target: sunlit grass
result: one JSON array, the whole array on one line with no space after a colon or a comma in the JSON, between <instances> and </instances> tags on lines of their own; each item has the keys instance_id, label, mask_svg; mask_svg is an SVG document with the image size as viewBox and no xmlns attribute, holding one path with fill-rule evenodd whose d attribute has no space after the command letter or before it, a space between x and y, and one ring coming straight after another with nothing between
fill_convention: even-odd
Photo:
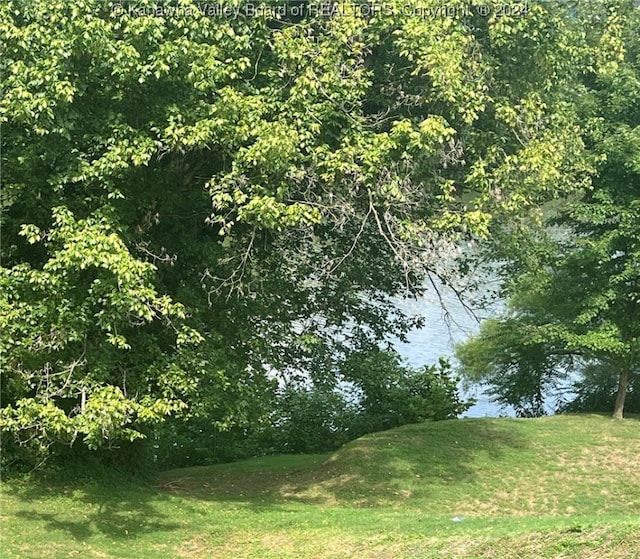
<instances>
[{"instance_id":1,"label":"sunlit grass","mask_svg":"<svg viewBox=\"0 0 640 559\"><path fill-rule=\"evenodd\" d=\"M562 416L536 420L480 419L413 425L364 437L329 455L269 457L219 466L176 470L159 475L152 488L131 484L81 484L67 487L12 483L4 485L2 503L2 558L114 557L125 558L348 558L475 558L602 557L637 559L640 555L640 421L613 421L600 416Z\"/></svg>"}]
</instances>

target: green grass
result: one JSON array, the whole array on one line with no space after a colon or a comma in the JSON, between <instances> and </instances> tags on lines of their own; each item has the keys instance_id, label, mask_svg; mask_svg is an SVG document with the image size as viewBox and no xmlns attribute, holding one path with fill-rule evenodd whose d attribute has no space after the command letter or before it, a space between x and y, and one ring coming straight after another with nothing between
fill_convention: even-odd
<instances>
[{"instance_id":1,"label":"green grass","mask_svg":"<svg viewBox=\"0 0 640 559\"><path fill-rule=\"evenodd\" d=\"M151 488L133 484L82 484L64 487L12 482L3 484L1 558L233 558L465 558L581 558L640 559L640 420L615 421L595 416L561 416L532 420L498 419L470 419L409 426L364 437L329 455L271 457L218 466L176 470L160 474Z\"/></svg>"}]
</instances>

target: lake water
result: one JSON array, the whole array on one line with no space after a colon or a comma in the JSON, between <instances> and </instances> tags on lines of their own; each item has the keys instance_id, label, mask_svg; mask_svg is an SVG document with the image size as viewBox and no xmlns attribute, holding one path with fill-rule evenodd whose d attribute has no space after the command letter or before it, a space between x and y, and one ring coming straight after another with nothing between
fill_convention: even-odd
<instances>
[{"instance_id":1,"label":"lake water","mask_svg":"<svg viewBox=\"0 0 640 559\"><path fill-rule=\"evenodd\" d=\"M397 301L397 306L410 315L419 315L425 317L425 327L410 332L406 343L395 341L394 346L404 359L413 367L436 364L440 356L449 357L455 368L456 363L453 357L453 345L462 342L478 330L480 316L476 317L467 311L452 291L444 287L439 287L441 302L434 290L417 299L405 299ZM514 416L514 409L504 408L491 401L479 386L466 390L460 385L461 391L465 397L474 397L478 402L465 413L462 417L485 417Z\"/></svg>"}]
</instances>

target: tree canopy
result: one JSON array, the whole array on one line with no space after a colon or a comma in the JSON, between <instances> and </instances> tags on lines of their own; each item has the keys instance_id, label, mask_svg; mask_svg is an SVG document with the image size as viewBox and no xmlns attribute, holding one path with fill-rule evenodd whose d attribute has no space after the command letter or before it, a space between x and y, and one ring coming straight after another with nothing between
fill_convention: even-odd
<instances>
[{"instance_id":1,"label":"tree canopy","mask_svg":"<svg viewBox=\"0 0 640 559\"><path fill-rule=\"evenodd\" d=\"M639 292L640 184L640 104L640 41L638 35L638 10L628 6L626 11L611 12L620 46L617 61L603 65L596 55L576 85L578 111L581 116L584 142L596 167L592 187L559 209L549 212L547 223L553 227L527 250L519 244L511 248L509 273L514 274L506 286L510 304L506 315L485 324L478 337L461 346L458 351L466 375L489 383L500 400L518 407L522 413L538 414L542 412L545 391L556 389L569 372L579 379L576 384L578 395L597 378L605 392L610 391L614 417L622 417L627 389L635 389L640 368ZM616 371L617 389L611 385L612 371Z\"/></svg>"}]
</instances>

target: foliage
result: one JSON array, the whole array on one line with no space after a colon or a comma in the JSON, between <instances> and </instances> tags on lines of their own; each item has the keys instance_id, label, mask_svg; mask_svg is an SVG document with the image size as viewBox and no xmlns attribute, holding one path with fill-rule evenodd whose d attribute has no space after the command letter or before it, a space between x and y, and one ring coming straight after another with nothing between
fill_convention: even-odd
<instances>
[{"instance_id":1,"label":"foliage","mask_svg":"<svg viewBox=\"0 0 640 559\"><path fill-rule=\"evenodd\" d=\"M562 407L562 411L572 413L590 411L608 413L614 408L617 396L620 371L615 361L611 362L600 360L588 364L582 369L580 377L568 388L575 397ZM628 385L624 408L626 414L640 414L640 392L638 388L638 376L634 375Z\"/></svg>"},{"instance_id":2,"label":"foliage","mask_svg":"<svg viewBox=\"0 0 640 559\"><path fill-rule=\"evenodd\" d=\"M459 398L457 379L450 377L450 365L442 359L439 366L425 366L417 371L403 364L394 352L374 351L366 354L354 354L344 365L342 372L343 389L339 390L318 386L310 388L300 387L287 387L279 393L272 417L271 441L276 452L296 452L309 453L335 449L347 442L365 434L388 429L411 423L455 418L472 406L472 402L464 402Z\"/></svg>"},{"instance_id":3,"label":"foliage","mask_svg":"<svg viewBox=\"0 0 640 559\"><path fill-rule=\"evenodd\" d=\"M209 16L194 1L182 0L168 11L147 0L132 5L82 0L78 2L5 0L0 4L2 164L2 254L0 316L2 375L1 428L20 444L34 444L43 454L55 444L112 445L149 436L168 417L183 414L197 423L211 413L216 430L240 428L258 420L271 375L334 378L351 353L371 350L389 335L402 336L413 324L394 309L390 296L407 290L416 294L456 238L467 234L486 238L493 220L506 224L552 196L564 196L582 186L590 169L572 106L565 98L589 49L582 28L567 5L532 1L527 16L420 18L391 1L392 11L371 17L358 13L328 18L310 10L302 19L265 13L242 17ZM598 53L602 67L611 70L619 57L617 20L612 18Z\"/></svg>"},{"instance_id":4,"label":"foliage","mask_svg":"<svg viewBox=\"0 0 640 559\"><path fill-rule=\"evenodd\" d=\"M596 55L582 78L576 105L583 119L584 140L596 165L593 187L550 214L547 223L556 227L529 238L529 248L523 246L522 237L507 238L508 273L516 275L507 281L506 292L510 298L508 311L497 320L484 325L478 337L459 348L463 374L489 383L500 401L515 405L526 413L541 413L544 393L556 388L568 370L585 379L577 382L578 406L595 406L600 409L603 402L597 395L611 391L610 374L615 368L619 378L618 397L613 407L615 416L622 417L627 382L634 383L640 366L639 249L637 240L640 236L640 144L636 137L640 119L636 95L622 97L619 91L640 92L639 38L637 33L639 18L638 10L622 5L607 21L607 27L600 40L616 43L617 59L605 64ZM594 368L602 368L602 375L593 375ZM596 391L594 384L597 378L601 383Z\"/></svg>"},{"instance_id":5,"label":"foliage","mask_svg":"<svg viewBox=\"0 0 640 559\"><path fill-rule=\"evenodd\" d=\"M235 426L224 429L215 426L211 421L204 417L191 417L176 421L166 421L155 430L152 438L149 442L153 450L153 470L161 470L198 465L206 465L229 462L263 454L261 448L248 437L248 429L241 426Z\"/></svg>"},{"instance_id":6,"label":"foliage","mask_svg":"<svg viewBox=\"0 0 640 559\"><path fill-rule=\"evenodd\" d=\"M573 362L572 356L559 351L547 340L536 337L536 325L526 314L520 315L514 312L512 316L486 320L481 326L479 334L456 347L456 356L460 363L459 370L466 381L489 385L487 393L503 406L512 406L518 417L534 417L546 414L546 403L550 397L557 397L560 388L566 380Z\"/></svg>"},{"instance_id":7,"label":"foliage","mask_svg":"<svg viewBox=\"0 0 640 559\"><path fill-rule=\"evenodd\" d=\"M455 418L468 409L474 402L463 402L459 396L457 383L459 379L451 376L449 363L442 358L437 366L425 366L416 370L402 364L396 355L388 352L375 351L367 354L355 355L346 363L343 371L346 380L354 385L361 396L358 403L359 413L352 428L357 436L372 432L398 427L404 424Z\"/></svg>"},{"instance_id":8,"label":"foliage","mask_svg":"<svg viewBox=\"0 0 640 559\"><path fill-rule=\"evenodd\" d=\"M215 414L211 411L197 415L193 414L183 421L168 421L155 432L154 446L157 465L162 469L192 465L206 465L249 457L273 454L314 453L333 450L364 434L396 427L410 423L456 418L471 406L473 402L463 402L458 395L458 379L452 377L449 364L443 359L438 366L428 366L415 370L403 364L395 353L378 350L367 354L352 355L344 367L338 384L314 384L293 381L277 389L270 400L264 402L263 417L256 417L254 422L225 429L214 423Z\"/></svg>"},{"instance_id":9,"label":"foliage","mask_svg":"<svg viewBox=\"0 0 640 559\"><path fill-rule=\"evenodd\" d=\"M311 388L288 386L279 391L271 415L271 424L254 435L262 454L282 453L291 454L299 453L310 454L334 450L355 437L353 431L353 424L356 414L355 406L347 401L344 394L322 387Z\"/></svg>"}]
</instances>

